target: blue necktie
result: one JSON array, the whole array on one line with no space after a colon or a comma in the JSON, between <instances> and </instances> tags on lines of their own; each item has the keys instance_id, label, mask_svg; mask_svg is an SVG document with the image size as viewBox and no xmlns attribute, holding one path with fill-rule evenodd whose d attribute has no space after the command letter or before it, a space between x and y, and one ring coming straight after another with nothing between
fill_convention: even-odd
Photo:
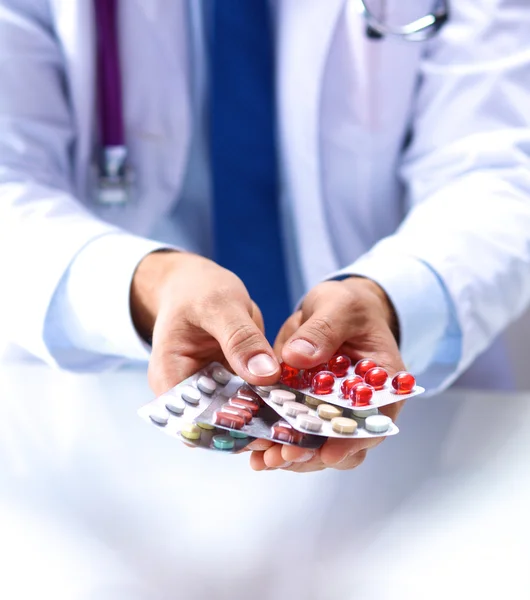
<instances>
[{"instance_id":1,"label":"blue necktie","mask_svg":"<svg viewBox=\"0 0 530 600\"><path fill-rule=\"evenodd\" d=\"M278 170L276 148L275 87L272 27L269 0L214 0L211 23L210 68L210 141L214 206L214 255L217 262L238 275L263 313L267 336L272 341L289 313L290 306L280 223Z\"/></svg>"}]
</instances>

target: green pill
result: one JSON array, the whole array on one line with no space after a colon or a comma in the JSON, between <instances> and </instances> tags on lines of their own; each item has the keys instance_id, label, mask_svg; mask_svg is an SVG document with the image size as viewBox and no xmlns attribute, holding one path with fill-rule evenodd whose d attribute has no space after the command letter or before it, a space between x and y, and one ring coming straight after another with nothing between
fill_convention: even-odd
<instances>
[{"instance_id":1,"label":"green pill","mask_svg":"<svg viewBox=\"0 0 530 600\"><path fill-rule=\"evenodd\" d=\"M232 431L229 431L229 435L233 438L238 439L244 439L248 438L248 435L246 433L234 430L230 430Z\"/></svg>"},{"instance_id":2,"label":"green pill","mask_svg":"<svg viewBox=\"0 0 530 600\"><path fill-rule=\"evenodd\" d=\"M216 449L223 450L232 450L235 445L234 439L229 436L223 435L217 435L213 437L213 444Z\"/></svg>"}]
</instances>

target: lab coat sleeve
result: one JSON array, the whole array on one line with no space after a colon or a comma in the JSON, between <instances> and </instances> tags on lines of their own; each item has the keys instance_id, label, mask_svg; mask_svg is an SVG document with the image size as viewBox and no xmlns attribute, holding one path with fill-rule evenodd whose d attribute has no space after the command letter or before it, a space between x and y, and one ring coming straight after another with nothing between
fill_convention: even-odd
<instances>
[{"instance_id":1,"label":"lab coat sleeve","mask_svg":"<svg viewBox=\"0 0 530 600\"><path fill-rule=\"evenodd\" d=\"M130 289L134 273L140 261L148 254L167 246L158 242L119 232L102 236L87 244L73 260L56 289L47 314L44 326L44 343L56 361L63 369L88 371L114 368L124 362L147 362L150 356L151 349L138 334L131 319L130 306Z\"/></svg>"},{"instance_id":2,"label":"lab coat sleeve","mask_svg":"<svg viewBox=\"0 0 530 600\"><path fill-rule=\"evenodd\" d=\"M434 391L442 380L457 369L461 356L462 336L455 309L446 287L435 272L426 264L414 257L403 255L381 255L377 249L366 254L352 265L334 274L331 278L340 280L353 275L369 278L379 284L386 292L396 310L400 331L400 349L406 368L420 377L420 382L428 391Z\"/></svg>"},{"instance_id":3,"label":"lab coat sleeve","mask_svg":"<svg viewBox=\"0 0 530 600\"><path fill-rule=\"evenodd\" d=\"M125 298L135 265L154 245L128 235L94 217L76 200L71 179L74 131L67 99L61 51L49 25L48 2L0 0L0 336L3 342L22 349L52 364L69 365L68 361L96 367L100 358L100 366L118 361L113 348L102 342L100 355L93 351L96 337L101 328L95 329L86 350L70 348L71 353L50 332L50 324L61 319L65 305L61 303L61 283L67 296L71 288L68 277L80 280L82 267L87 278L85 305L97 307L105 295L124 310L124 319L130 319ZM86 315L86 311L62 322L63 331ZM109 248L112 239L114 243L111 265L100 259ZM60 309L50 316L49 309L57 292ZM98 280L95 269L106 275ZM67 274L75 258L76 268ZM95 260L92 265L86 264L89 256ZM124 269L118 278L119 266ZM105 290L98 282L105 281Z\"/></svg>"},{"instance_id":4,"label":"lab coat sleeve","mask_svg":"<svg viewBox=\"0 0 530 600\"><path fill-rule=\"evenodd\" d=\"M530 35L530 4L526 1L476 0L451 3L451 18L438 37L426 46L412 126L412 140L403 162L401 173L408 192L408 215L395 234L380 241L367 256L347 269L351 272L361 271L369 277L371 272L381 285L395 293L398 315L405 315L403 336L412 343L411 331L418 336L418 347L430 336L427 364L422 364L419 356L409 365L412 370L418 364L432 389L446 387L482 353L507 325L521 314L530 301ZM447 298L447 314L454 313L455 322L447 321L443 334L439 334L443 315L432 320L438 335L433 336L427 321L423 323L425 334L417 333L418 325L428 312L425 307L418 312L418 321L411 320L409 306L416 306L420 299L430 306L432 289L426 268L438 279ZM461 348L452 362L459 329L461 333Z\"/></svg>"}]
</instances>

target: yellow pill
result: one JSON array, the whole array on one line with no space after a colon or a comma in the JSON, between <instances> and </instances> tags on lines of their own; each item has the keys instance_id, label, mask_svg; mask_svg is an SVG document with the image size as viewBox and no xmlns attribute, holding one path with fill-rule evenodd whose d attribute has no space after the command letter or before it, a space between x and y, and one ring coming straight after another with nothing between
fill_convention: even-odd
<instances>
[{"instance_id":1,"label":"yellow pill","mask_svg":"<svg viewBox=\"0 0 530 600\"><path fill-rule=\"evenodd\" d=\"M200 428L196 425L191 423L187 423L182 427L181 432L182 437L191 440L196 440L200 438L201 432Z\"/></svg>"},{"instance_id":2,"label":"yellow pill","mask_svg":"<svg viewBox=\"0 0 530 600\"><path fill-rule=\"evenodd\" d=\"M337 433L346 434L351 434L355 432L357 428L357 422L352 419L341 417L336 417L331 420L332 429Z\"/></svg>"},{"instance_id":3,"label":"yellow pill","mask_svg":"<svg viewBox=\"0 0 530 600\"><path fill-rule=\"evenodd\" d=\"M343 410L339 407L333 405L325 404L320 404L317 409L318 416L323 419L330 420L337 417L341 417Z\"/></svg>"},{"instance_id":4,"label":"yellow pill","mask_svg":"<svg viewBox=\"0 0 530 600\"><path fill-rule=\"evenodd\" d=\"M306 404L311 407L315 408L322 404L326 403L325 402L317 398L315 398L311 396L306 395L304 399Z\"/></svg>"},{"instance_id":5,"label":"yellow pill","mask_svg":"<svg viewBox=\"0 0 530 600\"><path fill-rule=\"evenodd\" d=\"M213 425L205 423L197 423L198 427L205 430L213 430L216 428Z\"/></svg>"}]
</instances>

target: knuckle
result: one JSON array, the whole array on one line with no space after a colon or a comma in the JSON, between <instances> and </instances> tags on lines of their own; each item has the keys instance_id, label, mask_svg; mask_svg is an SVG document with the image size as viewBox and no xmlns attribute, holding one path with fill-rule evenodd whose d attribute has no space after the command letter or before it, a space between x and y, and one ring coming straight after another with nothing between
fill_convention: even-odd
<instances>
[{"instance_id":1,"label":"knuckle","mask_svg":"<svg viewBox=\"0 0 530 600\"><path fill-rule=\"evenodd\" d=\"M318 339L326 343L334 343L337 333L331 318L324 316L320 316L318 317L314 317L311 321L307 323L307 327L306 331L309 337Z\"/></svg>"},{"instance_id":2,"label":"knuckle","mask_svg":"<svg viewBox=\"0 0 530 600\"><path fill-rule=\"evenodd\" d=\"M231 323L225 327L225 343L226 351L230 354L245 354L257 347L261 347L262 343L262 337L259 331L253 326L249 324Z\"/></svg>"},{"instance_id":3,"label":"knuckle","mask_svg":"<svg viewBox=\"0 0 530 600\"><path fill-rule=\"evenodd\" d=\"M365 449L363 450L362 450L355 456L355 460L353 465L352 468L356 468L362 464L365 460L367 456L367 450Z\"/></svg>"},{"instance_id":4,"label":"knuckle","mask_svg":"<svg viewBox=\"0 0 530 600\"><path fill-rule=\"evenodd\" d=\"M367 449L363 449L358 452L354 454L351 458L343 463L339 463L334 467L339 470L350 470L359 467L364 461L367 455Z\"/></svg>"},{"instance_id":5,"label":"knuckle","mask_svg":"<svg viewBox=\"0 0 530 600\"><path fill-rule=\"evenodd\" d=\"M170 388L168 375L165 371L165 369L151 360L148 367L148 383L151 389L158 395L162 394Z\"/></svg>"}]
</instances>

